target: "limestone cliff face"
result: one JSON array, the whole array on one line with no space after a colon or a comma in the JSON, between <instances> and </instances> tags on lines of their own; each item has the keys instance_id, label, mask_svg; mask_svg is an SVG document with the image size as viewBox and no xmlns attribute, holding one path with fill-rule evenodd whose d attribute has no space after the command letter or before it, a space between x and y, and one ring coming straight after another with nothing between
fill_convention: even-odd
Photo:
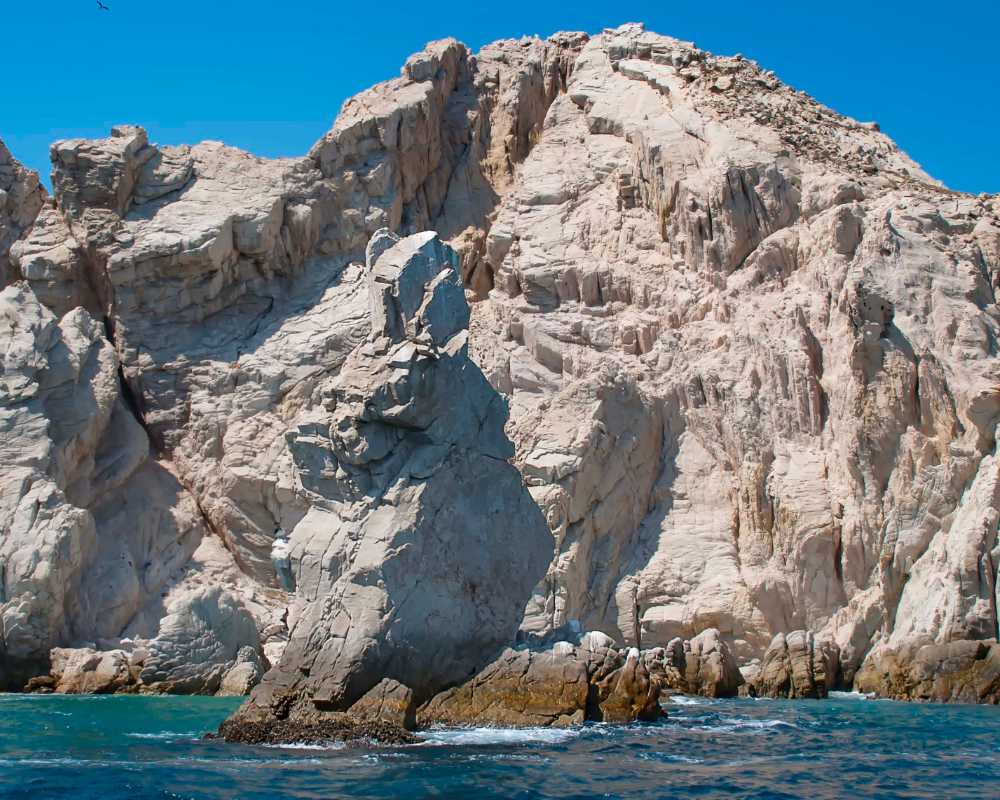
<instances>
[{"instance_id":1,"label":"limestone cliff face","mask_svg":"<svg viewBox=\"0 0 1000 800\"><path fill-rule=\"evenodd\" d=\"M633 25L603 32L497 42L475 55L448 39L408 59L401 76L348 100L331 131L303 158L265 161L217 143L157 148L138 127L117 127L108 139L53 144L53 202L0 145L0 249L3 374L0 380L0 684L16 688L48 667L54 646L121 651L131 680L154 690L217 691L247 646L277 667L265 687L311 692L342 706L388 676L426 694L490 662L516 627L504 605L494 629L475 633L478 601L458 600L456 639L496 651L427 668L435 681L395 674L393 639L385 614L399 601L385 575L427 568L427 558L397 552L396 539L422 529L424 509L445 508L467 522L503 498L530 520L497 429L483 446L465 423L499 419L497 392L507 398L513 461L552 531L551 553L526 548L523 635L543 635L575 621L630 646L665 647L715 627L741 664L761 660L779 633L827 643L839 653L839 683L850 684L863 663L865 686L912 696L911 653L928 663L952 643L997 638L998 507L1000 199L956 194L931 179L876 128L837 115L743 58L721 58ZM405 235L434 231L458 253L454 260L436 239L404 239L461 275L471 307L467 347L492 387L433 331L438 326L465 341L466 300L457 284L421 279L420 303L392 329L376 288L372 273L398 247L382 228ZM415 425L386 411L401 369L451 383L450 407L430 404L455 430L413 443ZM395 363L423 306L436 358ZM403 451L444 467L397 480ZM337 605L365 609L365 625L342 631ZM315 658L325 666L302 687L292 666ZM363 549L377 579L360 578L357 542ZM405 630L412 641L434 639L440 630ZM493 537L486 561L503 551Z\"/></svg>"},{"instance_id":2,"label":"limestone cliff face","mask_svg":"<svg viewBox=\"0 0 1000 800\"><path fill-rule=\"evenodd\" d=\"M473 339L487 375L510 396L518 461L557 537L557 554L528 611L525 626L541 630L574 619L625 640L658 645L717 626L742 660L761 657L773 634L806 628L838 644L847 683L872 646L997 637L997 532L1000 480L995 452L1000 406L997 362L998 202L949 192L929 178L874 127L840 117L741 58L720 58L628 25L590 40L576 60L566 91L550 107L542 137L518 173L518 187L500 204L485 247L495 289L475 310Z\"/></svg>"}]
</instances>

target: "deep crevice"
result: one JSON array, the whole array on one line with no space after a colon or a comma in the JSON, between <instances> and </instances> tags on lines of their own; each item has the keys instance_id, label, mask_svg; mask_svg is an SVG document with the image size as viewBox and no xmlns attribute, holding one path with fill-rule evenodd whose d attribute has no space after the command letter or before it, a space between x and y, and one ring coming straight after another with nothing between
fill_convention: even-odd
<instances>
[{"instance_id":1,"label":"deep crevice","mask_svg":"<svg viewBox=\"0 0 1000 800\"><path fill-rule=\"evenodd\" d=\"M117 364L116 371L122 399L127 409L146 433L151 444L158 447L155 438L151 433L147 424L141 399L132 388L125 375L120 359L116 358ZM114 321L106 314L102 319L105 336L109 343L116 349Z\"/></svg>"}]
</instances>

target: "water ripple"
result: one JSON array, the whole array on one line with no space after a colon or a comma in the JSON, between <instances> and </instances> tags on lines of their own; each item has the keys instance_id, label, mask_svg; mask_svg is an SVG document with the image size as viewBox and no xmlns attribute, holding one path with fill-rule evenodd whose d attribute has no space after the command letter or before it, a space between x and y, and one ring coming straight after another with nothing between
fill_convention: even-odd
<instances>
[{"instance_id":1,"label":"water ripple","mask_svg":"<svg viewBox=\"0 0 1000 800\"><path fill-rule=\"evenodd\" d=\"M87 800L221 800L225 798L310 800L346 796L366 798L472 797L563 798L811 798L874 797L901 800L960 800L995 796L1000 774L1000 709L989 707L909 705L838 694L826 702L680 699L665 704L670 716L662 722L624 726L593 724L574 729L472 727L428 730L419 745L365 750L344 745L240 746L200 739L238 705L239 700L213 698L75 697L0 696L0 796L7 800L69 797Z\"/></svg>"}]
</instances>

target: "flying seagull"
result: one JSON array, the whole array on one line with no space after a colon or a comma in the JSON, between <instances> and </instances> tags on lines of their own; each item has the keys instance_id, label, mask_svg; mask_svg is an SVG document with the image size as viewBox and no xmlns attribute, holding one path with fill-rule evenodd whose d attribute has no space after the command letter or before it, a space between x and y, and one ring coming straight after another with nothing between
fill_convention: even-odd
<instances>
[{"instance_id":1,"label":"flying seagull","mask_svg":"<svg viewBox=\"0 0 1000 800\"><path fill-rule=\"evenodd\" d=\"M97 6L98 4L100 10L109 11L110 9L99 0L97 0Z\"/></svg>"}]
</instances>

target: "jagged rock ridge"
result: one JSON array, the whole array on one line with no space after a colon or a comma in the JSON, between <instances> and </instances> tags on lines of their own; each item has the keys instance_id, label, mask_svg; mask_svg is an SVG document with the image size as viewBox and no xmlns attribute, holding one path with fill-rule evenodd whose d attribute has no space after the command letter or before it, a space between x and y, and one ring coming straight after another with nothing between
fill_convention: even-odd
<instances>
[{"instance_id":1,"label":"jagged rock ridge","mask_svg":"<svg viewBox=\"0 0 1000 800\"><path fill-rule=\"evenodd\" d=\"M209 692L246 645L278 664L287 636L336 582L323 542L335 528L315 521L358 477L316 457L316 418L329 419L331 391L372 328L364 248L380 227L406 234L435 230L459 252L459 271L471 296L470 353L509 404L514 460L555 537L551 562L526 609L523 635L544 636L575 621L627 645L669 648L714 627L742 665L757 663L785 693L796 661L765 655L775 636L800 631L837 649L837 684L850 685L862 664L867 686L900 696L934 694L925 677L950 644L996 639L999 483L995 452L1000 406L997 361L1000 200L953 193L932 180L873 125L841 118L742 57L723 58L630 24L590 38L578 33L495 43L474 56L455 41L438 42L408 61L401 76L349 100L331 131L303 159L261 160L216 143L158 149L139 128L118 127L107 140L53 145L55 203L42 209L36 189L8 190L0 244L11 241L5 341L3 513L0 676L11 687L46 668L52 646L70 645L166 654L153 685L187 687L173 634L191 599L225 584L223 606L253 617L257 635L235 636L197 678ZM998 698L975 670L962 673L984 701ZM145 511L141 533L129 529L125 500ZM920 647L920 676L907 672Z\"/></svg>"}]
</instances>

